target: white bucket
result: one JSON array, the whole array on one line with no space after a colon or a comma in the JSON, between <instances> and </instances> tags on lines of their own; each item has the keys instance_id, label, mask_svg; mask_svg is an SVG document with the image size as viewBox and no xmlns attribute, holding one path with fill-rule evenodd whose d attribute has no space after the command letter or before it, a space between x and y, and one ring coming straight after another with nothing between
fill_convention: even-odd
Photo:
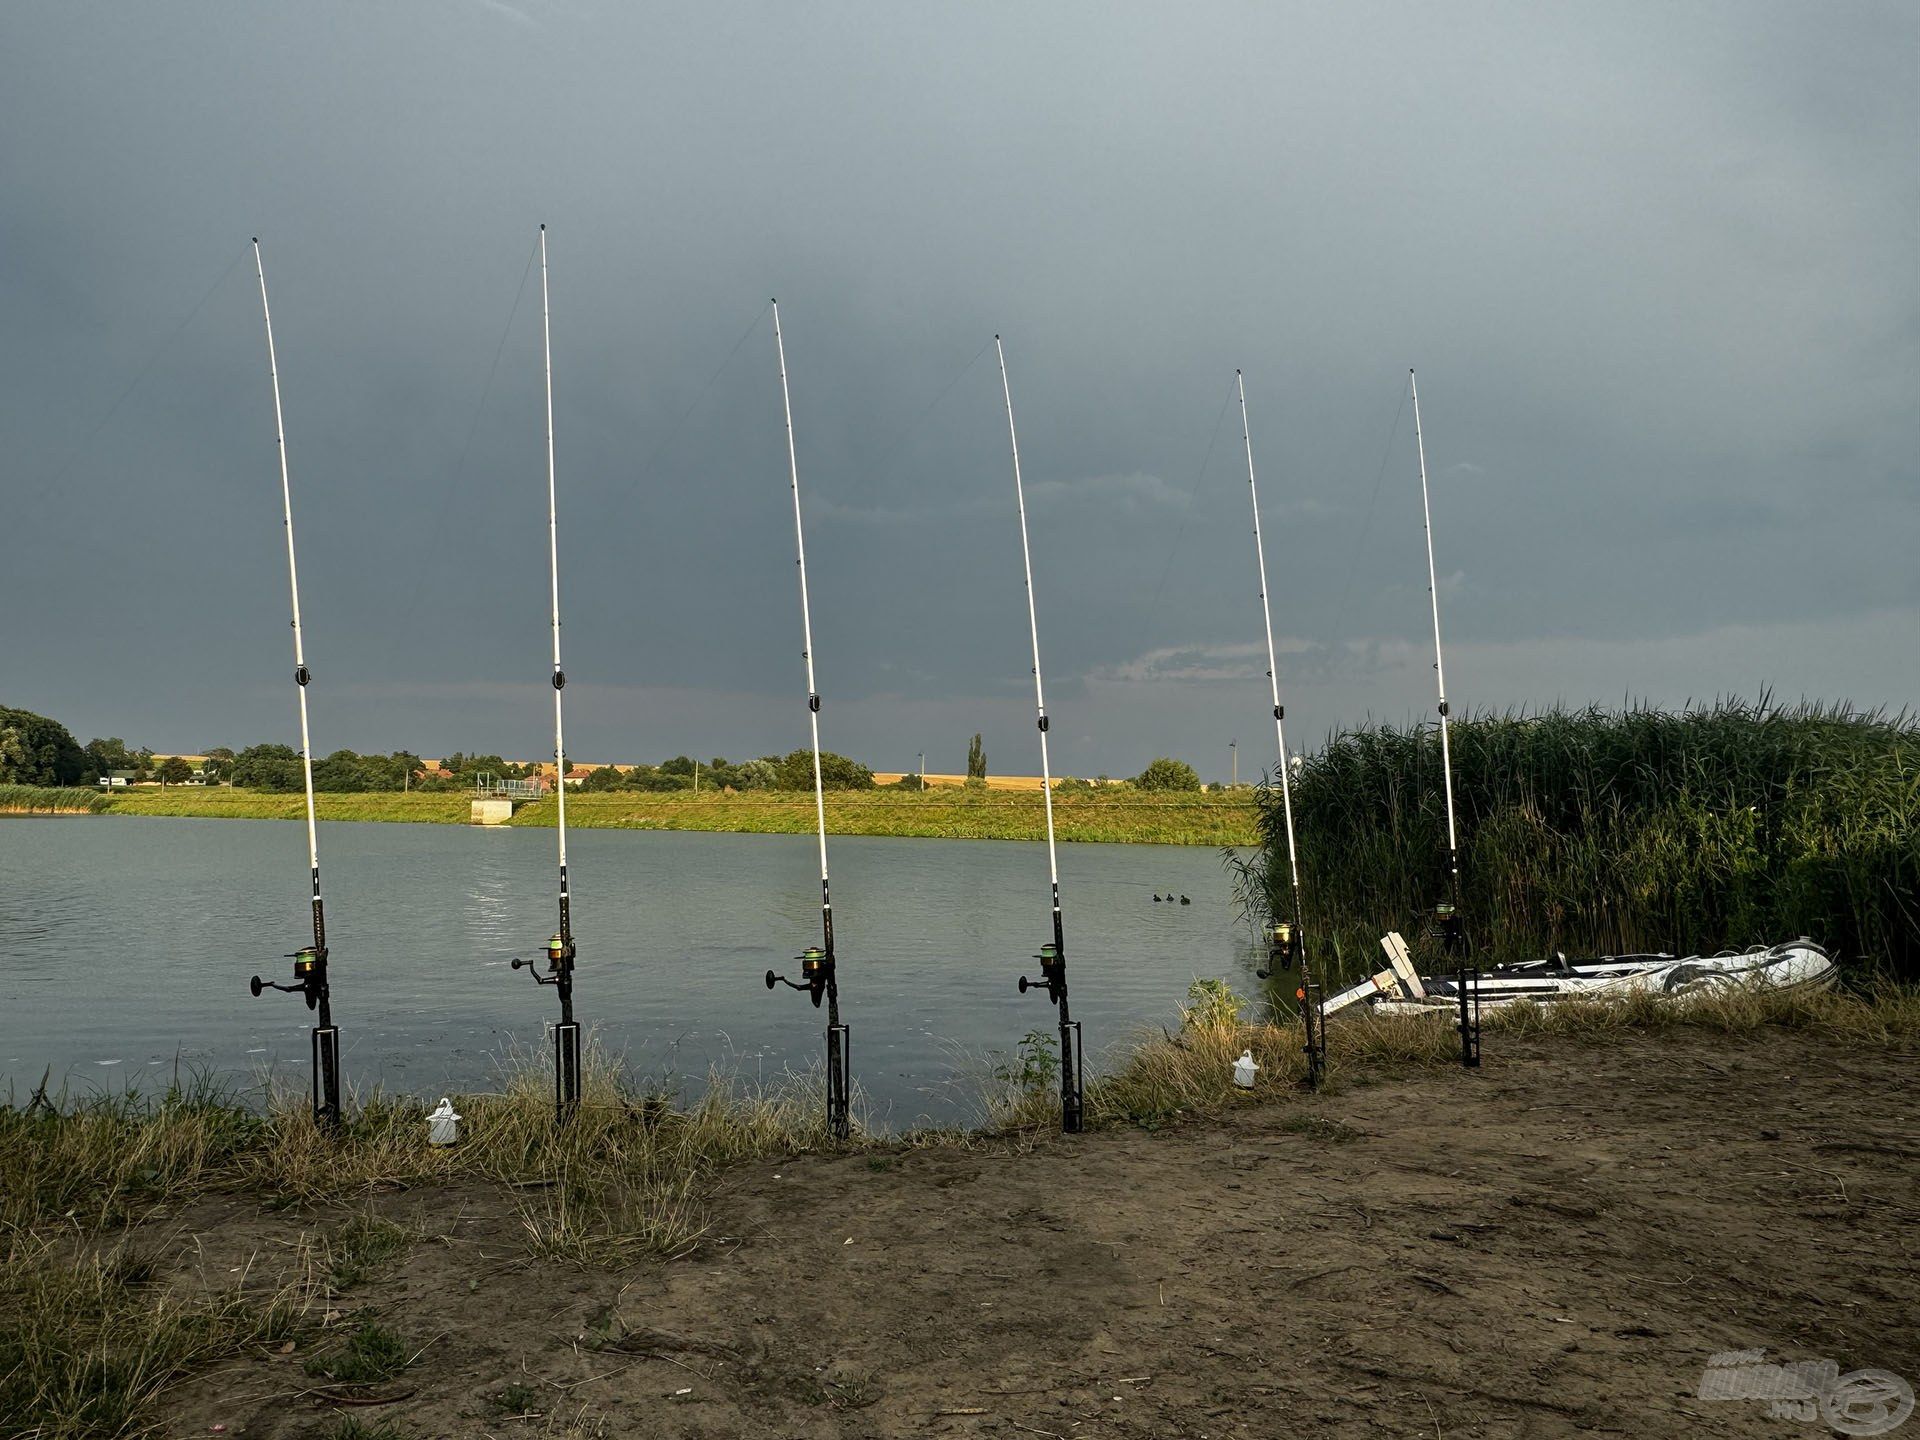
<instances>
[{"instance_id":1,"label":"white bucket","mask_svg":"<svg viewBox=\"0 0 1920 1440\"><path fill-rule=\"evenodd\" d=\"M1249 1089L1253 1087L1259 1066L1248 1049L1244 1051L1241 1057L1235 1062L1233 1072L1234 1083L1238 1088Z\"/></svg>"},{"instance_id":2,"label":"white bucket","mask_svg":"<svg viewBox=\"0 0 1920 1440\"><path fill-rule=\"evenodd\" d=\"M459 1122L461 1118L454 1110L448 1098L443 1097L438 1107L428 1115L429 1143L435 1146L447 1146L455 1144L459 1138Z\"/></svg>"}]
</instances>

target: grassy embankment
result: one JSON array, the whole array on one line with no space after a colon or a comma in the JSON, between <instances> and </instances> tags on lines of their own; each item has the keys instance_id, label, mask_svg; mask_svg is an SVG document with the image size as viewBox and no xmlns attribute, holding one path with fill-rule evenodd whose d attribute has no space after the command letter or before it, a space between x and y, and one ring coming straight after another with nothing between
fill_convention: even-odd
<instances>
[{"instance_id":1,"label":"grassy embankment","mask_svg":"<svg viewBox=\"0 0 1920 1440\"><path fill-rule=\"evenodd\" d=\"M1248 846L1257 842L1257 809L1251 792L1184 794L1115 789L1062 791L1055 796L1056 832L1062 841ZM1040 792L940 788L924 792L885 790L828 792L828 824L835 834L937 838L1042 840L1046 833ZM807 834L816 822L810 793L762 791L746 793L628 792L569 794L567 806L570 827ZM111 799L114 814L296 819L305 813L301 795L218 788L121 791ZM467 823L470 799L463 793L385 793L318 795L318 813L323 820ZM550 799L522 807L511 823L524 826L552 826L556 807Z\"/></svg>"},{"instance_id":2,"label":"grassy embankment","mask_svg":"<svg viewBox=\"0 0 1920 1440\"><path fill-rule=\"evenodd\" d=\"M720 1085L691 1107L677 1107L595 1056L581 1112L566 1130L554 1129L545 1073L519 1073L500 1093L459 1097L468 1138L453 1150L426 1147L421 1105L376 1099L361 1107L338 1138L317 1133L303 1106L282 1100L260 1113L216 1092L176 1092L149 1103L107 1096L57 1110L0 1110L0 1433L52 1439L139 1434L160 1391L189 1371L250 1347L297 1342L310 1378L304 1394L351 1405L411 1363L406 1343L354 1307L353 1288L420 1238L369 1208L373 1194L462 1182L500 1185L514 1198L530 1259L619 1267L647 1254L684 1255L702 1243L707 1185L726 1164L825 1147L816 1077L802 1077L771 1093L742 1096ZM1284 1096L1301 1078L1297 1030L1241 1021L1236 1000L1200 986L1177 1035L1155 1034L1087 1091L1092 1126L1145 1125ZM1682 1025L1733 1035L1772 1025L1804 1028L1850 1046L1909 1047L1920 1035L1920 996L1884 987L1871 995L1734 993L1673 1004L1651 999L1489 1015L1488 1030L1605 1037ZM1332 1028L1328 1085L1333 1090L1380 1066L1451 1063L1454 1039L1444 1024L1362 1018ZM1052 1073L1030 1061L1017 1078L1003 1078L990 1131L854 1140L856 1148L1028 1143L1058 1121ZM173 1233L190 1203L216 1194L257 1200L269 1239L239 1267L182 1264L198 1247ZM1231 1088L1231 1061L1250 1048L1264 1068L1251 1096Z\"/></svg>"},{"instance_id":3,"label":"grassy embankment","mask_svg":"<svg viewBox=\"0 0 1920 1440\"><path fill-rule=\"evenodd\" d=\"M1689 954L1809 935L1854 966L1911 981L1920 975L1920 721L1839 707L1776 707L1729 702L1678 714L1649 711L1486 715L1458 721L1451 729L1465 930L1482 960L1667 949ZM1377 936L1395 926L1415 940L1416 913L1446 897L1445 826L1437 732L1381 727L1340 732L1306 761L1293 790L1308 932L1349 971L1378 964ZM1285 879L1276 795L1263 808L1266 888Z\"/></svg>"}]
</instances>

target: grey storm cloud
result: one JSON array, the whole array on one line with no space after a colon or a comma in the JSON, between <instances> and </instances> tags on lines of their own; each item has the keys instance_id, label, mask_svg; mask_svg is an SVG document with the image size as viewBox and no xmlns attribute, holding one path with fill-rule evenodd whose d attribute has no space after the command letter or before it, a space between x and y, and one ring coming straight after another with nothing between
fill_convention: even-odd
<instances>
[{"instance_id":1,"label":"grey storm cloud","mask_svg":"<svg viewBox=\"0 0 1920 1440\"><path fill-rule=\"evenodd\" d=\"M550 225L570 740L592 760L789 750L806 735L785 457L766 297L779 295L793 385L827 744L885 766L955 769L975 729L999 772L1033 768L1027 641L1006 435L990 336L1005 333L1032 511L1043 650L1064 769L1123 774L1168 751L1224 773L1226 740L1257 735L1267 704L1233 369L1245 367L1288 702L1303 741L1340 722L1430 709L1425 570L1405 371L1420 368L1454 699L1459 707L1776 691L1904 706L1920 696L1920 164L1920 14L1909 5L646 5L12 5L0 13L0 498L9 543L0 576L0 699L164 750L287 738L294 724L272 421L248 236L261 235L276 312L319 748L540 752L545 734L544 482L535 225Z\"/></svg>"}]
</instances>

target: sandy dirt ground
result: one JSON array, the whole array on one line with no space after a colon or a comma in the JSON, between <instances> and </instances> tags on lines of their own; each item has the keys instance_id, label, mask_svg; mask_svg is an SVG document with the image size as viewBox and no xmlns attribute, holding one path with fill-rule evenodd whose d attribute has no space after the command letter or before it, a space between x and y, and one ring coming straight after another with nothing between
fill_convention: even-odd
<instances>
[{"instance_id":1,"label":"sandy dirt ground","mask_svg":"<svg viewBox=\"0 0 1920 1440\"><path fill-rule=\"evenodd\" d=\"M1920 1384L1920 1081L1914 1055L1881 1048L1844 1052L1797 1032L1728 1038L1673 1031L1594 1044L1490 1039L1483 1071L1414 1070L1165 1128L885 1154L822 1156L727 1171L710 1200L714 1225L690 1256L609 1271L529 1259L511 1195L481 1189L388 1195L380 1208L426 1233L403 1258L339 1302L348 1321L371 1314L425 1349L407 1373L341 1407L304 1372L299 1351L231 1361L168 1392L168 1434L332 1435L349 1417L408 1436L973 1437L1562 1436L1822 1436L1826 1425L1770 1413L1767 1401L1699 1398L1703 1373L1716 1352L1763 1349L1768 1360L1834 1360L1842 1373L1875 1366ZM293 1223L250 1202L210 1201L191 1217L194 1263L216 1270L265 1260Z\"/></svg>"}]
</instances>

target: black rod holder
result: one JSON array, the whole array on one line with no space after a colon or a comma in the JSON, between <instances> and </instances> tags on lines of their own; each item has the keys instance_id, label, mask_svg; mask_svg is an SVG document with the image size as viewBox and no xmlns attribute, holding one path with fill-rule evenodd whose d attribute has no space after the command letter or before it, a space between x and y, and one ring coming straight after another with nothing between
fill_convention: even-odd
<instances>
[{"instance_id":1,"label":"black rod holder","mask_svg":"<svg viewBox=\"0 0 1920 1440\"><path fill-rule=\"evenodd\" d=\"M1305 1039L1303 1048L1307 1065L1307 1082L1310 1089L1317 1090L1324 1076L1326 1065L1326 1043L1323 987L1318 981L1304 977L1298 993L1303 1021Z\"/></svg>"},{"instance_id":2,"label":"black rod holder","mask_svg":"<svg viewBox=\"0 0 1920 1440\"><path fill-rule=\"evenodd\" d=\"M1261 980L1273 979L1298 966L1300 977L1295 990L1304 1032L1303 1053L1306 1059L1308 1088L1317 1090L1325 1071L1324 989L1314 978L1306 958L1305 938L1298 918L1292 921L1275 921L1267 930L1268 957L1265 965L1255 972Z\"/></svg>"},{"instance_id":3,"label":"black rod holder","mask_svg":"<svg viewBox=\"0 0 1920 1440\"><path fill-rule=\"evenodd\" d=\"M851 1080L849 1027L839 1019L831 906L826 883L823 879L823 945L806 947L795 959L801 963L801 977L796 982L769 968L763 978L769 991L781 985L806 993L815 1007L826 1006L826 1119L831 1138L838 1142L848 1139L851 1133L850 1104Z\"/></svg>"},{"instance_id":4,"label":"black rod holder","mask_svg":"<svg viewBox=\"0 0 1920 1440\"><path fill-rule=\"evenodd\" d=\"M331 1018L324 914L317 869L314 873L313 922L315 943L285 957L293 960L294 984L282 984L254 975L250 981L250 992L256 998L268 989L301 995L309 1010L317 1012L310 1036L312 1060L312 1112L316 1123L323 1131L336 1132L342 1123L339 1033Z\"/></svg>"},{"instance_id":5,"label":"black rod holder","mask_svg":"<svg viewBox=\"0 0 1920 1440\"><path fill-rule=\"evenodd\" d=\"M556 1124L564 1125L572 1118L579 1106L581 1073L581 1027L578 1022L566 1021L555 1026Z\"/></svg>"},{"instance_id":6,"label":"black rod holder","mask_svg":"<svg viewBox=\"0 0 1920 1440\"><path fill-rule=\"evenodd\" d=\"M834 1140L843 1141L850 1137L850 1119L849 1100L851 1083L849 1026L836 1022L829 1024L826 1030L827 1062L827 1102L829 1129Z\"/></svg>"},{"instance_id":7,"label":"black rod holder","mask_svg":"<svg viewBox=\"0 0 1920 1440\"><path fill-rule=\"evenodd\" d=\"M555 1119L557 1125L564 1126L572 1119L579 1106L581 1081L581 1027L574 1017L572 999L572 978L577 953L570 927L570 905L563 895L561 914L561 929L550 938L547 947L547 975L539 974L536 961L516 958L512 962L512 969L527 969L537 984L555 986L560 1001L561 1018L554 1028L555 1060Z\"/></svg>"},{"instance_id":8,"label":"black rod holder","mask_svg":"<svg viewBox=\"0 0 1920 1440\"><path fill-rule=\"evenodd\" d=\"M1033 957L1041 962L1041 975L1038 981L1022 975L1018 981L1018 991L1043 990L1057 1006L1059 1030L1062 1132L1069 1134L1083 1133L1084 1125L1084 1070L1081 1025L1070 1018L1062 922L1056 883L1053 916L1054 940Z\"/></svg>"},{"instance_id":9,"label":"black rod holder","mask_svg":"<svg viewBox=\"0 0 1920 1440\"><path fill-rule=\"evenodd\" d=\"M1480 969L1463 964L1455 973L1459 1012L1457 1026L1461 1043L1461 1064L1467 1068L1479 1068L1481 1064L1481 1018Z\"/></svg>"}]
</instances>

